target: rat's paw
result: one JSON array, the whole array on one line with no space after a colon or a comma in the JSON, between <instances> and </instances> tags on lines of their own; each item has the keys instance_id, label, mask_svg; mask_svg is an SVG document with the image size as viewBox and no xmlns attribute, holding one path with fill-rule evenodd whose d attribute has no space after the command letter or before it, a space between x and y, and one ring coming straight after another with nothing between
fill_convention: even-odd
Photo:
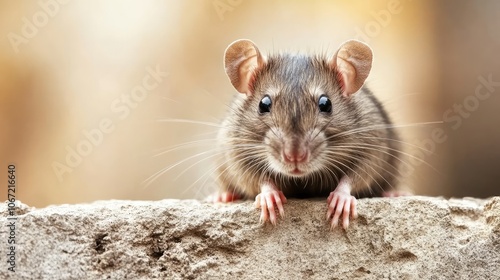
<instances>
[{"instance_id":1,"label":"rat's paw","mask_svg":"<svg viewBox=\"0 0 500 280\"><path fill-rule=\"evenodd\" d=\"M286 198L282 191L272 190L267 190L262 192L256 196L254 204L256 208L261 208L260 222L265 223L268 219L275 226L277 222L277 218L275 210L275 205L277 206L280 216L283 218L285 214L284 211L283 204L287 202Z\"/></svg>"},{"instance_id":2,"label":"rat's paw","mask_svg":"<svg viewBox=\"0 0 500 280\"><path fill-rule=\"evenodd\" d=\"M342 225L345 230L349 225L349 217L351 216L353 219L357 217L357 211L356 209L357 201L355 197L346 192L340 191L332 191L327 199L328 209L326 216L327 221L333 216L330 224L332 230L338 225L339 219L342 214Z\"/></svg>"},{"instance_id":3,"label":"rat's paw","mask_svg":"<svg viewBox=\"0 0 500 280\"><path fill-rule=\"evenodd\" d=\"M214 194L208 196L205 200L205 202L216 203L226 203L235 201L241 199L241 197L237 194L233 192L229 192L225 191L227 192L218 192Z\"/></svg>"}]
</instances>

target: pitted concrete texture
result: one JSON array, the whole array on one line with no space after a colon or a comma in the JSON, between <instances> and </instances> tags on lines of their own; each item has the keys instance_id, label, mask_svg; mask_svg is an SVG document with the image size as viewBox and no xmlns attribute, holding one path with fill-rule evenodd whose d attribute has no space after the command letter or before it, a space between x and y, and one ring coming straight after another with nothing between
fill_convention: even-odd
<instances>
[{"instance_id":1,"label":"pitted concrete texture","mask_svg":"<svg viewBox=\"0 0 500 280\"><path fill-rule=\"evenodd\" d=\"M285 205L286 217L275 226L258 224L259 211L254 208L252 202L246 202L223 205L206 204L193 200L131 201L101 201L90 204L51 206L43 209L34 209L22 204L16 209L15 234L15 273L8 270L8 238L12 233L6 203L1 207L2 265L0 269L0 279L269 279L500 279L500 196L486 200L416 197L362 199L358 201L359 216L345 232L341 227L331 232L325 220L326 200L291 200Z\"/></svg>"}]
</instances>

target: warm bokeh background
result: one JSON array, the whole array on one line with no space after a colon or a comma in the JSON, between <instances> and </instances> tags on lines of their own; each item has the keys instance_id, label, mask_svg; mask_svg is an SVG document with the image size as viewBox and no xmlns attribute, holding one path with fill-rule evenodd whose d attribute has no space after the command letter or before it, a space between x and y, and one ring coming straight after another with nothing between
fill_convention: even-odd
<instances>
[{"instance_id":1,"label":"warm bokeh background","mask_svg":"<svg viewBox=\"0 0 500 280\"><path fill-rule=\"evenodd\" d=\"M500 1L431 1L390 0L376 1L269 1L231 0L177 1L97 1L69 0L14 1L0 0L0 139L0 198L6 199L7 163L16 163L18 179L17 199L34 206L111 199L203 198L212 188L210 151L214 146L215 127L191 123L174 123L175 118L216 123L222 118L234 92L224 73L221 61L225 47L235 39L251 38L263 52L282 50L333 53L343 41L355 38L368 42L375 52L374 68L367 82L385 104L408 143L406 150L427 163L409 159L411 170L405 173L404 183L423 195L466 196L484 197L498 194L500 155L499 105L500 81ZM95 131L103 120L115 128L91 145L88 154L58 178L53 164L66 164L67 149L74 150L85 141L84 131ZM162 72L157 85L149 89L138 102L125 100L150 72L149 68ZM473 97L480 84L480 77L494 81L489 93L486 87L479 90L484 100ZM156 156L160 152L179 144L208 139ZM176 165L151 182L145 180L159 170ZM428 139L440 131L446 139L442 144ZM423 125L405 125L444 120L443 124ZM451 111L464 102L463 112ZM422 152L417 146L431 151Z\"/></svg>"}]
</instances>

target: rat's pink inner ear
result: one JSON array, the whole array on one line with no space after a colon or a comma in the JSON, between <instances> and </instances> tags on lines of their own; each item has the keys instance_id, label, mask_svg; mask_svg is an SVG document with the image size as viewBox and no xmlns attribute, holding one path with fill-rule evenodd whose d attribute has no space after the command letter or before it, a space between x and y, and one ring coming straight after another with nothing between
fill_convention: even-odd
<instances>
[{"instance_id":1,"label":"rat's pink inner ear","mask_svg":"<svg viewBox=\"0 0 500 280\"><path fill-rule=\"evenodd\" d=\"M367 45L361 42L354 40L346 42L340 46L340 48L332 59L331 66L340 74L338 78L343 80L338 82L342 84L343 95L347 97L358 91L363 85L370 72L373 58L371 48Z\"/></svg>"},{"instance_id":2,"label":"rat's pink inner ear","mask_svg":"<svg viewBox=\"0 0 500 280\"><path fill-rule=\"evenodd\" d=\"M225 52L224 59L224 64L227 76L228 76L232 84L238 92L249 95L253 94L252 89L253 78L256 70L264 64L264 60L258 49L252 41L243 39L242 40L238 40L229 45Z\"/></svg>"}]
</instances>

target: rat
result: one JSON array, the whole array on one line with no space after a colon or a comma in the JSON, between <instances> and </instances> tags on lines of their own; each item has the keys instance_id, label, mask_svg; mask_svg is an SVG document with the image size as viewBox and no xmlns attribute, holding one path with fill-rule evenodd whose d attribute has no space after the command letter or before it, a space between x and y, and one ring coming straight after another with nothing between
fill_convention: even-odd
<instances>
[{"instance_id":1,"label":"rat","mask_svg":"<svg viewBox=\"0 0 500 280\"><path fill-rule=\"evenodd\" d=\"M345 230L349 225L349 220L357 217L357 198L380 196L397 196L401 193L396 186L398 179L401 154L400 140L385 109L364 83L371 69L373 56L371 48L361 41L351 40L343 43L331 58L321 55L308 55L283 53L264 56L252 41L243 39L234 42L227 47L224 56L225 71L231 83L238 92L221 127L217 138L220 157L216 171L219 191L209 198L214 202L229 202L240 199L255 199L255 206L261 209L260 221L276 225L278 212L281 217L285 216L284 205L289 198L327 197L326 218L332 229L338 226L340 220Z\"/></svg>"}]
</instances>

